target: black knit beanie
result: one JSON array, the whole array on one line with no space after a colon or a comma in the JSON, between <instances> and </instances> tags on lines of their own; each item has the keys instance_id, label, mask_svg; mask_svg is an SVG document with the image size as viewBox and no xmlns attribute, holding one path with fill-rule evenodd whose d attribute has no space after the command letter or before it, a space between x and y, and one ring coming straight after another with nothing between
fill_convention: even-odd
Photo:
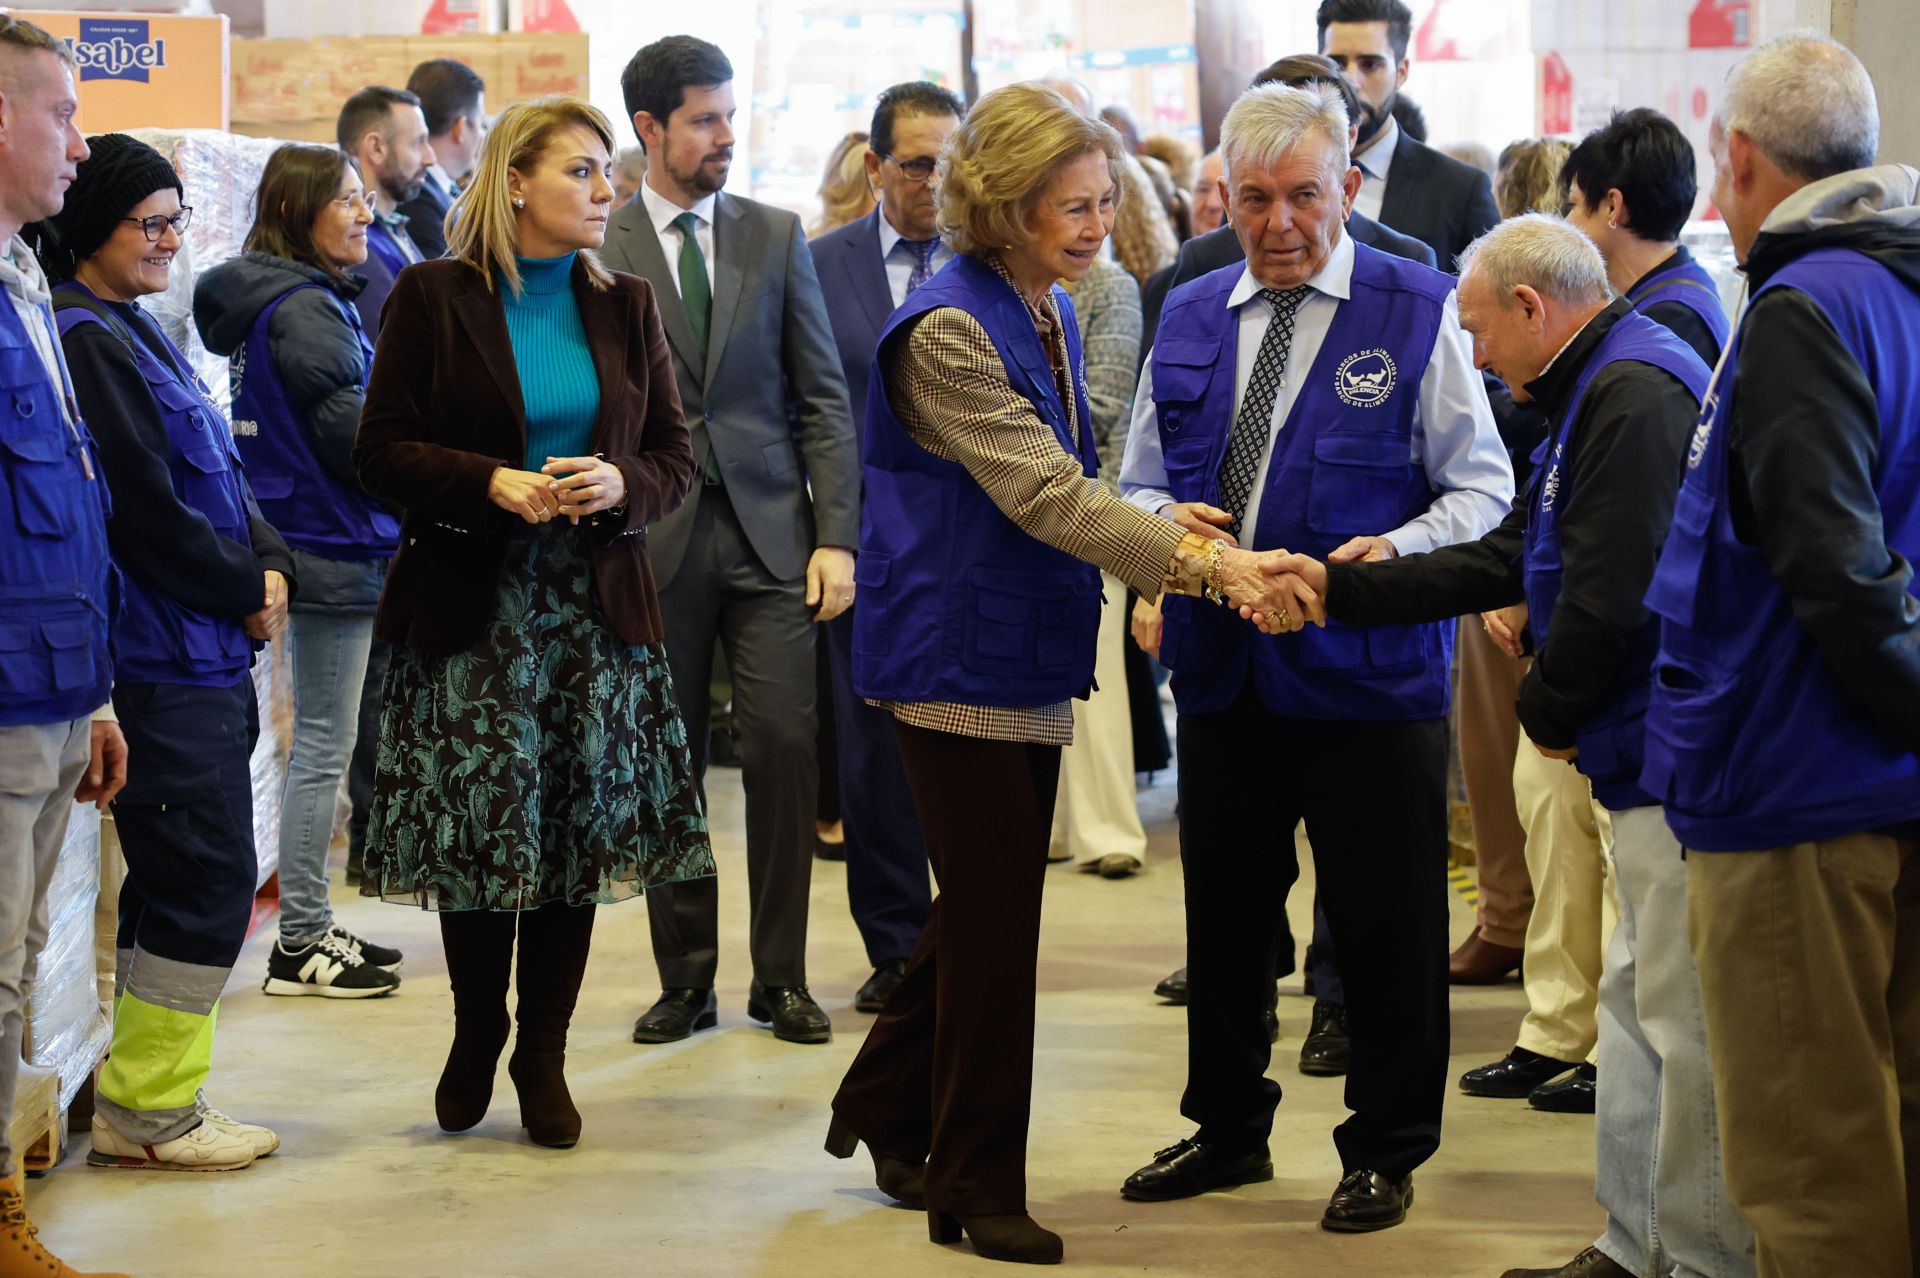
<instances>
[{"instance_id":1,"label":"black knit beanie","mask_svg":"<svg viewBox=\"0 0 1920 1278\"><path fill-rule=\"evenodd\" d=\"M183 185L170 162L150 146L124 133L108 133L88 139L90 157L78 165L76 179L67 190L62 211L50 221L53 244L42 241L42 257L58 259L46 263L50 277L70 278L74 267L99 249L134 207L156 192L170 188L184 195Z\"/></svg>"}]
</instances>

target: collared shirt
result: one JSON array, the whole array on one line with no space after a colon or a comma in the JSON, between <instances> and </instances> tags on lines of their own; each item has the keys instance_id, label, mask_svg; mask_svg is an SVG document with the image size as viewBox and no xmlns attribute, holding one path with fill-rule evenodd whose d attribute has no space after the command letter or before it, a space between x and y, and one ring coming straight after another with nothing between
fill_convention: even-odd
<instances>
[{"instance_id":1,"label":"collared shirt","mask_svg":"<svg viewBox=\"0 0 1920 1278\"><path fill-rule=\"evenodd\" d=\"M1474 368L1471 341L1458 323L1457 294L1448 294L1434 348L1419 383L1412 429L1412 461L1422 466L1437 496L1428 510L1396 529L1379 531L1402 556L1478 537L1499 522L1511 505L1514 489L1511 465L1496 429L1480 373ZM1339 306L1349 301L1355 252L1351 238L1343 234L1320 271L1306 283L1312 291L1296 312L1293 340L1243 523L1241 544L1252 547L1269 464L1301 381L1313 367ZM1151 513L1161 513L1171 502L1152 390L1151 356L1142 374L1120 478L1125 499ZM1250 270L1243 275L1226 304L1238 313L1235 389L1236 414L1273 312Z\"/></svg>"},{"instance_id":2,"label":"collared shirt","mask_svg":"<svg viewBox=\"0 0 1920 1278\"><path fill-rule=\"evenodd\" d=\"M893 226L882 208L878 214L879 228L879 249L889 282L894 307L898 308L905 301L914 263L907 253L894 253L895 246L906 238ZM956 255L942 236L941 242L932 254L931 268L936 273Z\"/></svg>"},{"instance_id":3,"label":"collared shirt","mask_svg":"<svg viewBox=\"0 0 1920 1278\"><path fill-rule=\"evenodd\" d=\"M409 264L415 264L425 260L424 255L413 240L407 228L411 220L407 215L396 213L383 214L375 210L373 214L375 223L385 232L388 238L401 252Z\"/></svg>"},{"instance_id":4,"label":"collared shirt","mask_svg":"<svg viewBox=\"0 0 1920 1278\"><path fill-rule=\"evenodd\" d=\"M427 180L450 201L458 194L458 185L441 165L436 163L427 167Z\"/></svg>"},{"instance_id":5,"label":"collared shirt","mask_svg":"<svg viewBox=\"0 0 1920 1278\"><path fill-rule=\"evenodd\" d=\"M1400 132L1397 122L1390 118L1365 151L1354 157L1354 163L1362 170L1363 180L1355 199L1354 209L1369 218L1378 221Z\"/></svg>"},{"instance_id":6,"label":"collared shirt","mask_svg":"<svg viewBox=\"0 0 1920 1278\"><path fill-rule=\"evenodd\" d=\"M679 290L678 261L683 245L682 231L673 223L684 213L691 212L695 217L695 237L703 258L711 292L715 275L715 254L714 221L718 197L718 192L704 196L689 209L684 209L654 190L649 176L640 184L640 195L659 240L675 287Z\"/></svg>"}]
</instances>

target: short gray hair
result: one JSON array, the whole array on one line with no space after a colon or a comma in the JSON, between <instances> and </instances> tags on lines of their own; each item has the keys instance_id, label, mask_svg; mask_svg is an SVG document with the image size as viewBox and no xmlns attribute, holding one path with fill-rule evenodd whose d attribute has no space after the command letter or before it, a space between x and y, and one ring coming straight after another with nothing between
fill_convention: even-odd
<instances>
[{"instance_id":1,"label":"short gray hair","mask_svg":"<svg viewBox=\"0 0 1920 1278\"><path fill-rule=\"evenodd\" d=\"M1535 212L1504 221L1472 242L1459 258L1461 280L1476 271L1485 276L1503 306L1509 305L1513 289L1523 284L1559 303L1576 306L1607 302L1613 297L1604 260L1594 243L1563 218Z\"/></svg>"},{"instance_id":2,"label":"short gray hair","mask_svg":"<svg viewBox=\"0 0 1920 1278\"><path fill-rule=\"evenodd\" d=\"M1866 69L1849 49L1822 34L1805 31L1790 33L1763 44L1741 59L1728 74L1721 116L1723 129L1744 133L1766 157L1787 174L1808 181L1874 165L1878 148L1879 120L1874 89Z\"/></svg>"},{"instance_id":3,"label":"short gray hair","mask_svg":"<svg viewBox=\"0 0 1920 1278\"><path fill-rule=\"evenodd\" d=\"M1259 169L1271 168L1281 157L1316 131L1337 148L1343 172L1349 165L1348 145L1349 121L1338 90L1325 86L1294 88L1278 82L1252 87L1235 101L1222 122L1219 147L1223 160L1223 171L1229 180L1243 165Z\"/></svg>"}]
</instances>

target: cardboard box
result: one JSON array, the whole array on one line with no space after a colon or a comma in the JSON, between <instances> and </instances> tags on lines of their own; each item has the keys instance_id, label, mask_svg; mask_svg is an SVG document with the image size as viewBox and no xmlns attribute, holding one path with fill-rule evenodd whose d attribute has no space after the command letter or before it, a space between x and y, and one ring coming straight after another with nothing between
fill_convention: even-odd
<instances>
[{"instance_id":1,"label":"cardboard box","mask_svg":"<svg viewBox=\"0 0 1920 1278\"><path fill-rule=\"evenodd\" d=\"M78 61L79 127L88 134L144 127L225 129L230 121L229 28L226 16L181 16L18 9L12 13L72 43Z\"/></svg>"},{"instance_id":2,"label":"cardboard box","mask_svg":"<svg viewBox=\"0 0 1920 1278\"><path fill-rule=\"evenodd\" d=\"M487 99L491 109L543 95L559 93L588 97L588 36L583 33L517 33L499 37L500 74L498 84L489 79Z\"/></svg>"}]
</instances>

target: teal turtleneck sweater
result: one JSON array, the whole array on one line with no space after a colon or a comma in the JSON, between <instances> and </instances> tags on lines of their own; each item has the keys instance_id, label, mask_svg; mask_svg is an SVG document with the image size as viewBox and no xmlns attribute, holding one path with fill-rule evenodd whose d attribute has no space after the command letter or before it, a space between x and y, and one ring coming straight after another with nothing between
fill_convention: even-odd
<instances>
[{"instance_id":1,"label":"teal turtleneck sweater","mask_svg":"<svg viewBox=\"0 0 1920 1278\"><path fill-rule=\"evenodd\" d=\"M523 286L520 298L503 288L504 310L526 412L526 469L538 471L550 457L574 457L588 454L592 427L599 408L598 378L570 281L576 255L571 253L555 258L516 258Z\"/></svg>"}]
</instances>

